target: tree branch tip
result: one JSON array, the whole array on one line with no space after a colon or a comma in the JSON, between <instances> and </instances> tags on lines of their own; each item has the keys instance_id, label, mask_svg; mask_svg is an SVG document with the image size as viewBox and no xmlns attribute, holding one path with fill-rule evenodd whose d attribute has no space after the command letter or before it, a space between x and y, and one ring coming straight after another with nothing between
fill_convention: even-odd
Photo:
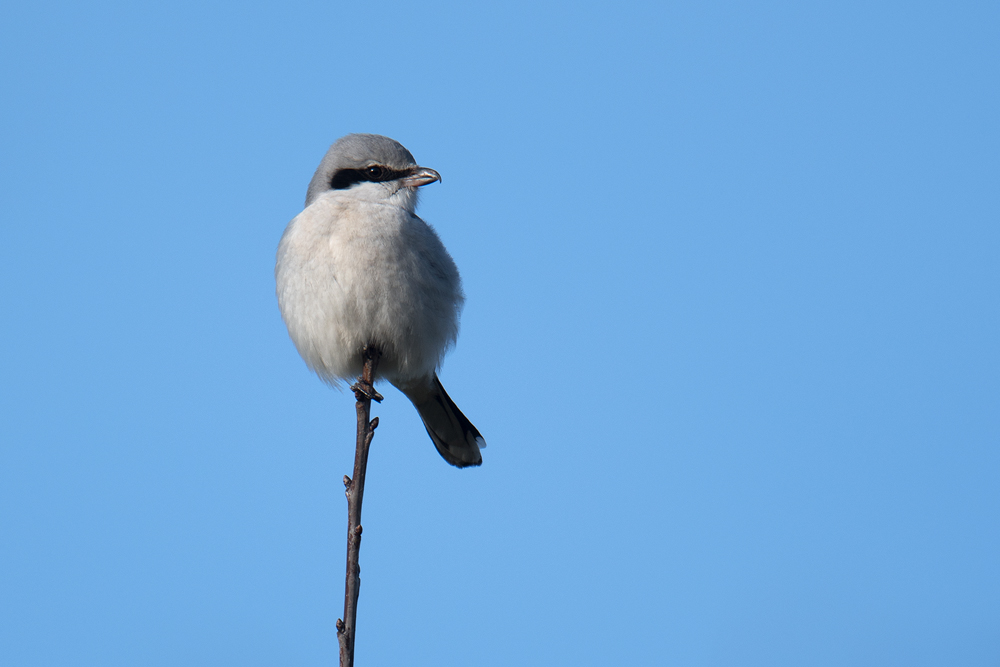
<instances>
[{"instance_id":1,"label":"tree branch tip","mask_svg":"<svg viewBox=\"0 0 1000 667\"><path fill-rule=\"evenodd\" d=\"M371 401L381 402L383 397L374 387L378 363L382 353L374 343L368 343L362 350L363 364L361 374L350 388L356 396L357 432L353 479L345 475L344 480L348 502L348 534L347 575L345 587L344 618L337 622L341 667L353 667L358 599L361 569L359 561L359 553L363 529L361 523L361 502L364 494L365 476L370 445L379 422L379 417L371 417Z\"/></svg>"}]
</instances>

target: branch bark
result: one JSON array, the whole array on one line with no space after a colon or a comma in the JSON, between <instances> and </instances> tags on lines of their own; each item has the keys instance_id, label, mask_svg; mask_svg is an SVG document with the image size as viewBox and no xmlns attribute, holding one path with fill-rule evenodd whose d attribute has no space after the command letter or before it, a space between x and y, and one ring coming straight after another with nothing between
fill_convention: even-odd
<instances>
[{"instance_id":1,"label":"branch bark","mask_svg":"<svg viewBox=\"0 0 1000 667\"><path fill-rule=\"evenodd\" d=\"M355 392L357 416L357 436L353 478L344 477L348 507L347 565L346 572L344 617L337 621L338 640L340 649L340 667L353 667L357 610L360 582L359 555L362 531L361 516L365 479L369 450L375 429L378 425L378 418L370 419L371 401L381 402L383 397L374 389L375 372L381 353L376 347L369 345L363 349L364 364L361 378L350 388Z\"/></svg>"}]
</instances>

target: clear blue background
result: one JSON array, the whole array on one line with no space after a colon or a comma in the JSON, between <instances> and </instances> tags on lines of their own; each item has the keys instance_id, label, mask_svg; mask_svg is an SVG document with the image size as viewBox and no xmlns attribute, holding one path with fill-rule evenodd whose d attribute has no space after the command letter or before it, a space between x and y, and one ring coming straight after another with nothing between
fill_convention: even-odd
<instances>
[{"instance_id":1,"label":"clear blue background","mask_svg":"<svg viewBox=\"0 0 1000 667\"><path fill-rule=\"evenodd\" d=\"M353 461L354 400L311 377L286 335L273 294L273 252L286 223L299 212L311 173L331 142L347 132L376 132L397 138L445 180L426 188L420 212L439 232L463 272L468 299L459 344L443 368L444 385L490 441L482 469L457 471L439 459L408 402L388 386L369 468L357 658L359 665L989 665L1000 664L1000 230L1000 9L996 3L444 3L43 3L6 3L0 18L2 240L0 244L0 660L6 665L335 665L335 621L342 612L346 513L341 480Z\"/></svg>"}]
</instances>

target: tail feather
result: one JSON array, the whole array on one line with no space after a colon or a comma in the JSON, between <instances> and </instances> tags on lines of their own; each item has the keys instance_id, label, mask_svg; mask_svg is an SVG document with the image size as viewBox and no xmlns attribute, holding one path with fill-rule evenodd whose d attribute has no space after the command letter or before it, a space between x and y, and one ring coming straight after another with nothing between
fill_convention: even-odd
<instances>
[{"instance_id":1,"label":"tail feather","mask_svg":"<svg viewBox=\"0 0 1000 667\"><path fill-rule=\"evenodd\" d=\"M448 395L436 375L428 380L413 384L397 386L414 404L436 449L447 462L458 467L479 466L482 462L480 449L486 446L486 442L478 430L461 411Z\"/></svg>"}]
</instances>

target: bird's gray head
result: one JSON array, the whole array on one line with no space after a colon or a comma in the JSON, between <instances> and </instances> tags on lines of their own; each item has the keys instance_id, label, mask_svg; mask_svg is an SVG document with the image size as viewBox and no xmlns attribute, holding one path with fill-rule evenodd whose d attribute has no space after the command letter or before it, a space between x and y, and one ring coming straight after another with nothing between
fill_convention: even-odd
<instances>
[{"instance_id":1,"label":"bird's gray head","mask_svg":"<svg viewBox=\"0 0 1000 667\"><path fill-rule=\"evenodd\" d=\"M441 176L434 170L418 166L410 152L398 142L385 136L369 134L350 134L339 139L330 148L317 169L308 187L305 205L309 206L319 195L332 190L355 190L363 199L386 199L394 196L402 190L407 203L416 204L415 188L439 180Z\"/></svg>"}]
</instances>

